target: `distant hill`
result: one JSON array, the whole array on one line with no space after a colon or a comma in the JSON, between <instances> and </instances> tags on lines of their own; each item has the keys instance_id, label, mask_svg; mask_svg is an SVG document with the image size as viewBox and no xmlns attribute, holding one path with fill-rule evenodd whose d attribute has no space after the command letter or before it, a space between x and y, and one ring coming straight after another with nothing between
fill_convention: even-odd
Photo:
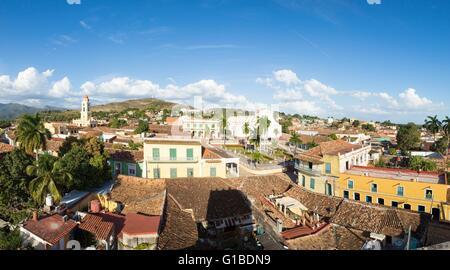
<instances>
[{"instance_id":1,"label":"distant hill","mask_svg":"<svg viewBox=\"0 0 450 270\"><path fill-rule=\"evenodd\" d=\"M116 111L118 112L122 111L126 109L145 109L151 107L156 108L160 110L167 109L171 109L176 103L169 102L158 99L152 98L148 98L144 99L140 99L130 100L120 102L116 102L100 105L93 106L91 109L92 111L97 112L101 111L106 112Z\"/></svg>"},{"instance_id":2,"label":"distant hill","mask_svg":"<svg viewBox=\"0 0 450 270\"><path fill-rule=\"evenodd\" d=\"M64 109L58 108L48 107L48 106L44 108L38 108L24 105L15 103L1 104L0 102L0 119L8 120L12 120L17 118L24 114L33 114L37 112L44 111L59 111Z\"/></svg>"}]
</instances>

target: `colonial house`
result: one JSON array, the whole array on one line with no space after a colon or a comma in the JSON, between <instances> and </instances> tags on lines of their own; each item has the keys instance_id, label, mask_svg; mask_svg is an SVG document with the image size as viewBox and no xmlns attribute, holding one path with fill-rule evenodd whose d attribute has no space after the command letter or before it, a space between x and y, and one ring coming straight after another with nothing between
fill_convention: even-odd
<instances>
[{"instance_id":1,"label":"colonial house","mask_svg":"<svg viewBox=\"0 0 450 270\"><path fill-rule=\"evenodd\" d=\"M221 155L212 149L204 147L199 140L187 139L183 140L179 139L178 140L170 139L159 138L155 139L149 139L144 142L144 162L143 177L156 179L161 178L194 177L219 177L223 178L239 176L239 158L235 158Z\"/></svg>"},{"instance_id":2,"label":"colonial house","mask_svg":"<svg viewBox=\"0 0 450 270\"><path fill-rule=\"evenodd\" d=\"M20 228L20 234L23 240L23 246L31 246L37 250L66 250L68 242L74 238L74 232L78 224L67 216L62 216L58 214L54 214L42 217L38 217L36 211L33 215L33 219L26 221Z\"/></svg>"},{"instance_id":3,"label":"colonial house","mask_svg":"<svg viewBox=\"0 0 450 270\"><path fill-rule=\"evenodd\" d=\"M303 153L298 154L295 158L295 163L294 168L298 176L297 183L309 190L328 195L335 195L336 183L341 173L349 169L353 166L367 166L369 161L369 154L371 146L356 145L340 140L336 140L321 143L317 146Z\"/></svg>"},{"instance_id":4,"label":"colonial house","mask_svg":"<svg viewBox=\"0 0 450 270\"><path fill-rule=\"evenodd\" d=\"M120 174L129 176L133 176L142 177L144 164L144 155L143 151L122 150L114 149L106 149L109 154L109 163L112 169L112 176L114 177Z\"/></svg>"},{"instance_id":5,"label":"colonial house","mask_svg":"<svg viewBox=\"0 0 450 270\"><path fill-rule=\"evenodd\" d=\"M450 221L450 208L449 196L450 186L445 181L444 174L433 172L421 172L399 169L377 168L369 167L353 166L352 168L342 173L336 186L336 195L350 200L361 201L368 203L389 206L419 212L423 212L431 214L434 219Z\"/></svg>"}]
</instances>

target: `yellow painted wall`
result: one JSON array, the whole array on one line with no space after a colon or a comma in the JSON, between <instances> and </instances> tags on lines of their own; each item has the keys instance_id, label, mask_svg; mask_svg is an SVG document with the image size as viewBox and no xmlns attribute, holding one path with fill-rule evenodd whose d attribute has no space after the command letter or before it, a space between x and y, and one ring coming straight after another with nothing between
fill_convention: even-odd
<instances>
[{"instance_id":1,"label":"yellow painted wall","mask_svg":"<svg viewBox=\"0 0 450 270\"><path fill-rule=\"evenodd\" d=\"M440 208L440 219L450 220L450 209L447 203L447 193L450 186L442 184L435 184L411 181L407 181L390 179L376 178L368 176L347 174L343 173L339 177L336 193L337 196L344 197L344 191L349 191L349 199L354 199L354 193L356 192L360 194L360 201L366 201L366 196L372 196L372 203L376 204L378 201L378 197L384 199L384 205L391 206L393 201L398 202L398 207L403 209L405 204L411 204L411 211L418 211L418 206L421 205L425 207L425 212L430 214L432 208ZM425 198L425 190L430 188L433 192L433 200L429 200ZM404 187L403 196L397 196L397 187L400 185ZM371 184L373 183L377 184L377 192L375 193L371 191ZM348 189L348 180L353 180L353 189ZM441 208L441 203L443 204Z\"/></svg>"}]
</instances>

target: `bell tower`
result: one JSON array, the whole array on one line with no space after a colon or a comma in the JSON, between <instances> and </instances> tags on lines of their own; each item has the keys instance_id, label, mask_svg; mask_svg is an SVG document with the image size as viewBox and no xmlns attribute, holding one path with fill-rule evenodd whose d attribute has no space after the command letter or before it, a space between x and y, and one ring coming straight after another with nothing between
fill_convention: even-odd
<instances>
[{"instance_id":1,"label":"bell tower","mask_svg":"<svg viewBox=\"0 0 450 270\"><path fill-rule=\"evenodd\" d=\"M83 97L83 100L81 106L81 118L80 116L81 121L86 122L90 121L91 117L90 112L90 105L89 98L87 95Z\"/></svg>"}]
</instances>

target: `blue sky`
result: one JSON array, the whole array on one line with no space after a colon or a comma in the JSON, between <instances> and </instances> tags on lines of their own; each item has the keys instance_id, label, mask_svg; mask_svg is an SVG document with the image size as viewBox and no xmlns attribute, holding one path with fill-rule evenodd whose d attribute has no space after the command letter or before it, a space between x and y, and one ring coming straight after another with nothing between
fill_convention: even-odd
<instances>
[{"instance_id":1,"label":"blue sky","mask_svg":"<svg viewBox=\"0 0 450 270\"><path fill-rule=\"evenodd\" d=\"M79 106L82 95L89 94L94 103L148 97L156 97L190 104L195 96L201 96L207 104L250 108L272 103L285 112L340 117L346 116L370 120L415 121L421 123L427 114L449 115L450 49L450 1L416 0L199 0L131 0L127 1L95 0L2 0L0 6L0 103L15 102L36 106L53 105L73 108Z\"/></svg>"}]
</instances>

